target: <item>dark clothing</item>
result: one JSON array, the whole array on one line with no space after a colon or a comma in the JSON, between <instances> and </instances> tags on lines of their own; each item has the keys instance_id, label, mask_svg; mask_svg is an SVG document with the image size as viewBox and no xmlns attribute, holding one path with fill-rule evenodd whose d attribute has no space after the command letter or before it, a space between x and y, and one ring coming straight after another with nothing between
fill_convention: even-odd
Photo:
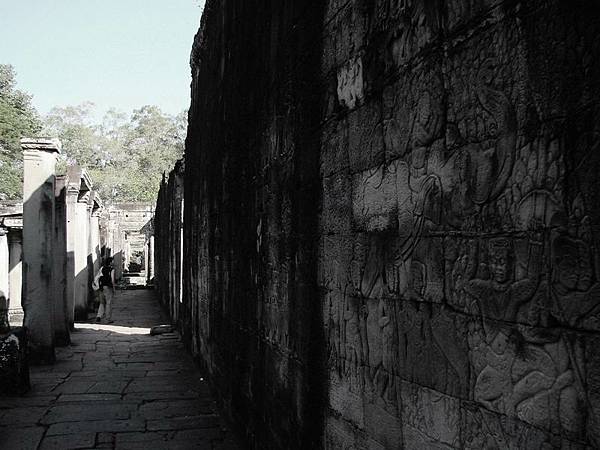
<instances>
[{"instance_id":1,"label":"dark clothing","mask_svg":"<svg viewBox=\"0 0 600 450\"><path fill-rule=\"evenodd\" d=\"M102 275L100 278L100 287L113 287L112 279L111 274L113 270L113 268L109 266L103 266L101 270L102 271Z\"/></svg>"}]
</instances>

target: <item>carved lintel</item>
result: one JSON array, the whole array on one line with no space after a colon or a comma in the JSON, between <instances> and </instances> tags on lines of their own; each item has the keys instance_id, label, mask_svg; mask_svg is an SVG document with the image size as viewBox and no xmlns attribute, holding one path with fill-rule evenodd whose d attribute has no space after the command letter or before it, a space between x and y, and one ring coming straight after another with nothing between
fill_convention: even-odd
<instances>
[{"instance_id":1,"label":"carved lintel","mask_svg":"<svg viewBox=\"0 0 600 450\"><path fill-rule=\"evenodd\" d=\"M42 151L60 154L62 146L60 140L53 138L24 138L20 140L21 147L24 152L29 151Z\"/></svg>"}]
</instances>

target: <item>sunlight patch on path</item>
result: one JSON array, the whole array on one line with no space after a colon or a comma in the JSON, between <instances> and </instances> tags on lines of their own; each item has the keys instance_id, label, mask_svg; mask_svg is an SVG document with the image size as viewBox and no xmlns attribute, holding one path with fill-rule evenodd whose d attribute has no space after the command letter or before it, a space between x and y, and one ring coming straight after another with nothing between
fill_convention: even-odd
<instances>
[{"instance_id":1,"label":"sunlight patch on path","mask_svg":"<svg viewBox=\"0 0 600 450\"><path fill-rule=\"evenodd\" d=\"M133 327L121 326L98 323L76 323L75 326L76 329L86 329L100 331L106 331L129 335L150 335L150 328Z\"/></svg>"}]
</instances>

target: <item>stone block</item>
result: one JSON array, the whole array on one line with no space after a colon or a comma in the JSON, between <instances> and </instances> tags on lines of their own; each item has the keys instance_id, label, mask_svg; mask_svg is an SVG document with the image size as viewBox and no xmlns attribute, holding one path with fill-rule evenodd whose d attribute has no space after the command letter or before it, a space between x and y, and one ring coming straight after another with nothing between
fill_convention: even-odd
<instances>
[{"instance_id":1,"label":"stone block","mask_svg":"<svg viewBox=\"0 0 600 450\"><path fill-rule=\"evenodd\" d=\"M365 105L351 112L348 116L348 149L350 172L355 173L365 171L376 167L383 163L385 156L383 140L383 133L382 110L380 98L375 97L368 100Z\"/></svg>"},{"instance_id":2,"label":"stone block","mask_svg":"<svg viewBox=\"0 0 600 450\"><path fill-rule=\"evenodd\" d=\"M360 429L355 428L352 424L331 415L327 417L325 426L324 447L327 450L336 450L342 448L353 448L371 450L382 450L386 449L385 445L368 436ZM402 442L397 442L398 445L391 448L399 448Z\"/></svg>"},{"instance_id":3,"label":"stone block","mask_svg":"<svg viewBox=\"0 0 600 450\"><path fill-rule=\"evenodd\" d=\"M329 234L333 233L342 234L350 234L352 227L352 210L351 185L349 177L346 174L340 173L323 179L323 185L325 188L323 195L323 202L321 218L321 228L324 234Z\"/></svg>"},{"instance_id":4,"label":"stone block","mask_svg":"<svg viewBox=\"0 0 600 450\"><path fill-rule=\"evenodd\" d=\"M579 449L583 450L585 446L562 439L559 434L548 434L537 428L529 426L521 421L498 414L468 402L464 402L461 408L462 448L468 449L497 448L532 449L549 449L556 448Z\"/></svg>"},{"instance_id":5,"label":"stone block","mask_svg":"<svg viewBox=\"0 0 600 450\"><path fill-rule=\"evenodd\" d=\"M348 123L346 117L338 119L332 119L324 126L321 143L320 162L320 172L322 177L327 177L339 173L345 173L349 168L348 143Z\"/></svg>"},{"instance_id":6,"label":"stone block","mask_svg":"<svg viewBox=\"0 0 600 450\"><path fill-rule=\"evenodd\" d=\"M437 391L406 382L401 382L402 418L405 442L405 448L413 448L421 442L427 442L434 448L460 448L460 437L461 415L460 402L457 398L442 394Z\"/></svg>"},{"instance_id":7,"label":"stone block","mask_svg":"<svg viewBox=\"0 0 600 450\"><path fill-rule=\"evenodd\" d=\"M344 65L338 69L337 78L337 94L339 105L351 110L361 106L364 100L365 95L363 75L363 65L362 60L359 56L351 59Z\"/></svg>"}]
</instances>

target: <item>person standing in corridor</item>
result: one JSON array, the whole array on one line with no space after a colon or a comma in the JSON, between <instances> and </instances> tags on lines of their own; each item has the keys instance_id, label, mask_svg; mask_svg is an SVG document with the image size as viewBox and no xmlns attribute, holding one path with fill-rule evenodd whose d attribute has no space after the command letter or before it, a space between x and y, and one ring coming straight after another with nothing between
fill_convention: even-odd
<instances>
[{"instance_id":1,"label":"person standing in corridor","mask_svg":"<svg viewBox=\"0 0 600 450\"><path fill-rule=\"evenodd\" d=\"M113 257L107 257L101 269L101 275L99 279L99 291L100 303L96 319L96 322L100 322L104 316L107 323L113 323L112 317L112 304L115 294L115 279L113 263Z\"/></svg>"}]
</instances>

